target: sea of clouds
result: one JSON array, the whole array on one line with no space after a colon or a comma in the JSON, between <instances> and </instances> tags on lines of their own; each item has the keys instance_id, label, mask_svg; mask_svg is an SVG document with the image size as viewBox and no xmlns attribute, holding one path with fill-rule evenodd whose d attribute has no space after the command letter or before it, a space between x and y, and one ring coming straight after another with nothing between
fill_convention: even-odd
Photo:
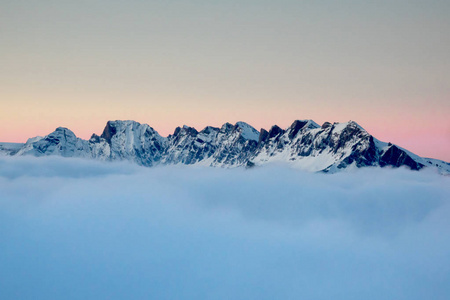
<instances>
[{"instance_id":1,"label":"sea of clouds","mask_svg":"<svg viewBox=\"0 0 450 300\"><path fill-rule=\"evenodd\" d=\"M108 163L54 157L44 158L21 157L17 158L0 158L0 299L366 299L450 299L450 178L427 171L416 172L402 169L363 169L331 175L306 173L283 166L269 166L251 169L234 169L179 167L144 168L125 163Z\"/></svg>"}]
</instances>

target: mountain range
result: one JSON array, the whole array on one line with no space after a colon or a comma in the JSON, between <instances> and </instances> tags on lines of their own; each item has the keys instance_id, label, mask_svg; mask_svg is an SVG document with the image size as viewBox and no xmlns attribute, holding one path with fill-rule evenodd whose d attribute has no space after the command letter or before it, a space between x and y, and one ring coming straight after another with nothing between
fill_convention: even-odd
<instances>
[{"instance_id":1,"label":"mountain range","mask_svg":"<svg viewBox=\"0 0 450 300\"><path fill-rule=\"evenodd\" d=\"M264 129L257 130L245 122L239 122L235 124L225 123L220 128L209 126L200 131L188 126L177 127L172 135L163 137L149 125L128 120L108 121L101 135L93 134L89 140L78 138L70 129L59 127L47 136L30 138L26 143L0 143L0 155L13 156L31 155L36 157L55 155L66 157L75 157L107 161L129 161L145 166L185 164L218 167L252 167L272 163L286 163L300 169L315 172L325 172L334 173L348 168L375 167L405 167L415 171L426 167L435 169L442 174L450 174L450 164L441 160L420 157L396 145L380 141L371 135L354 121L342 123L333 123L326 122L321 126L311 120L295 120L289 128L283 129L276 125L272 126L268 131Z\"/></svg>"}]
</instances>

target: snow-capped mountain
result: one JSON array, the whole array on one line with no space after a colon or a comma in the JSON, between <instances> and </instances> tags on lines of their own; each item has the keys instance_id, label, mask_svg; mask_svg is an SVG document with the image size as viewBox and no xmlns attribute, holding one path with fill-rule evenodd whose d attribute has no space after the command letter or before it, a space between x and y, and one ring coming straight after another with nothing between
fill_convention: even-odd
<instances>
[{"instance_id":1,"label":"snow-capped mountain","mask_svg":"<svg viewBox=\"0 0 450 300\"><path fill-rule=\"evenodd\" d=\"M23 144L0 143L0 155L26 155L40 156L57 155L67 157L79 157L106 161L123 160L129 161L145 166L152 166L160 164L177 164L228 167L249 167L273 163L287 163L297 168L315 172L319 171L332 173L351 167L364 167L368 166L381 167L389 166L394 167L404 166L413 170L417 170L427 167L437 168L441 174L450 174L450 164L439 160L420 157L395 145L379 141L355 122L337 123L333 124L326 122L321 126L311 120L296 120L286 130L275 125L269 131L262 129L258 131L247 123L241 122L234 124L226 123L220 128L209 126L200 131L188 126L177 127L172 135L163 138L151 126L133 121L109 121L100 136L93 134L89 140L80 139L69 129L60 127L45 137L33 137Z\"/></svg>"},{"instance_id":2,"label":"snow-capped mountain","mask_svg":"<svg viewBox=\"0 0 450 300\"><path fill-rule=\"evenodd\" d=\"M29 139L14 155L29 155L40 156L57 155L67 157L76 157L89 158L101 160L125 160L132 161L141 165L150 166L159 163L166 148L167 139L162 137L152 128L146 124L141 124L134 121L109 121L100 137L94 133L88 141L79 138L70 130L59 126L55 131L44 137L37 137Z\"/></svg>"}]
</instances>

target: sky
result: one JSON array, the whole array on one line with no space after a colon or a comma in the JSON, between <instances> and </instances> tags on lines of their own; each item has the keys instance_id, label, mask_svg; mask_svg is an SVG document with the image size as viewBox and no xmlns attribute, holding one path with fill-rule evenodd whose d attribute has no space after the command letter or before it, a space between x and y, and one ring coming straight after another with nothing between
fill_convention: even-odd
<instances>
[{"instance_id":1,"label":"sky","mask_svg":"<svg viewBox=\"0 0 450 300\"><path fill-rule=\"evenodd\" d=\"M149 124L165 137L177 127L185 124L201 129L207 125L219 126L226 122L244 121L259 129L277 125L287 128L295 119L313 119L318 123L355 121L380 140L397 144L422 156L450 160L450 2L445 0L417 1L330 1L265 1L255 0L191 1L93 0L89 1L45 0L0 0L0 142L25 142L27 138L50 133L58 126L68 127L80 137L89 138L93 132L100 134L108 120L130 119Z\"/></svg>"},{"instance_id":2,"label":"sky","mask_svg":"<svg viewBox=\"0 0 450 300\"><path fill-rule=\"evenodd\" d=\"M400 300L431 299L442 300L450 298L450 217L450 178L429 171L415 172L404 169L363 169L335 174L306 173L283 167L270 167L251 169L230 169L179 167L165 167L145 168L125 163L109 163L57 157L1 157L0 165L0 298L5 299L323 299L370 299Z\"/></svg>"}]
</instances>

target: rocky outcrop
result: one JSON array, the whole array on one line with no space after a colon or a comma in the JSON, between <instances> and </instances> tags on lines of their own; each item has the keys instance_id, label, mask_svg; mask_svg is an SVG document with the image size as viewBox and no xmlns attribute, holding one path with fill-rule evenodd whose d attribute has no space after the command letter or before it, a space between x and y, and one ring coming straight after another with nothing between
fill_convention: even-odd
<instances>
[{"instance_id":1,"label":"rocky outcrop","mask_svg":"<svg viewBox=\"0 0 450 300\"><path fill-rule=\"evenodd\" d=\"M424 164L420 163L416 161L405 151L401 149L394 145L390 145L390 146L383 154L380 158L379 163L381 167L387 166L391 166L395 167L406 166L413 170L418 170L424 167Z\"/></svg>"}]
</instances>

